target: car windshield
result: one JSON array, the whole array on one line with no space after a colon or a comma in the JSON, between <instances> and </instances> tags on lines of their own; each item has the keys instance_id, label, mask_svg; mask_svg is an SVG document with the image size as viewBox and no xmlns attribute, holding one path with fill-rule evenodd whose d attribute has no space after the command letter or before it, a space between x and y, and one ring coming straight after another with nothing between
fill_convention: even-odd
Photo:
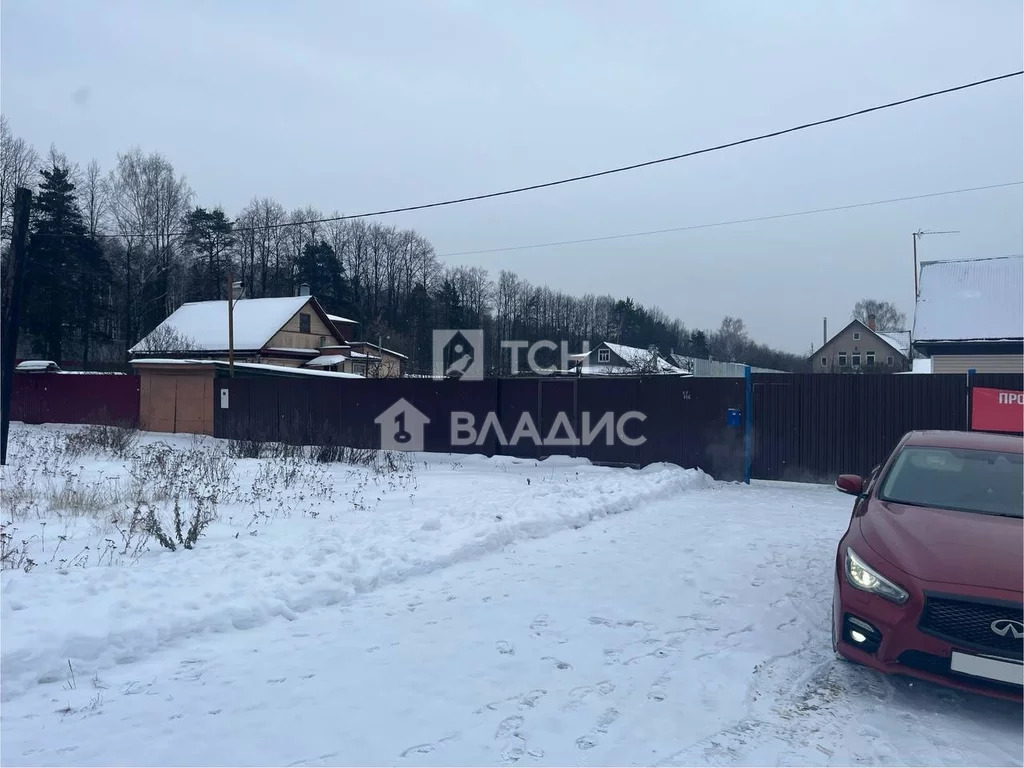
<instances>
[{"instance_id":1,"label":"car windshield","mask_svg":"<svg viewBox=\"0 0 1024 768\"><path fill-rule=\"evenodd\" d=\"M886 478L879 495L885 501L987 514L1024 518L1024 457L1020 454L986 450L908 446L901 451Z\"/></svg>"}]
</instances>

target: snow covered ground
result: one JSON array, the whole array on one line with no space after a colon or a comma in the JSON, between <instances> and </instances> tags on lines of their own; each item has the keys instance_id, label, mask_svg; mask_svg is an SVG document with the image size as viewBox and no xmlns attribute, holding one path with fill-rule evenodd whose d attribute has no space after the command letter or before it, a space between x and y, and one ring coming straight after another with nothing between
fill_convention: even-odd
<instances>
[{"instance_id":1,"label":"snow covered ground","mask_svg":"<svg viewBox=\"0 0 1024 768\"><path fill-rule=\"evenodd\" d=\"M3 473L5 530L36 566L2 573L0 760L6 765L877 765L1022 765L1021 706L884 676L834 660L830 650L828 620L833 552L849 516L850 501L826 487L776 484L717 484L699 472L663 465L642 471L600 468L567 459L535 461L418 455L392 470L250 458L230 462L216 521L194 550L124 547L124 508L140 491L156 495L157 463L90 456L60 459L61 428L15 428L13 465ZM224 454L222 443L147 435L139 452L160 454L159 440L177 453Z\"/></svg>"}]
</instances>

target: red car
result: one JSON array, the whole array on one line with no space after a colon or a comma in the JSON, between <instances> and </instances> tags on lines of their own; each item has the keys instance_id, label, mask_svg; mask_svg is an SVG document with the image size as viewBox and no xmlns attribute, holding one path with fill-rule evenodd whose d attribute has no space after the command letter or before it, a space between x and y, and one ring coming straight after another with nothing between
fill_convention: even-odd
<instances>
[{"instance_id":1,"label":"red car","mask_svg":"<svg viewBox=\"0 0 1024 768\"><path fill-rule=\"evenodd\" d=\"M885 462L866 479L853 475L840 475L835 487L856 498L848 530L839 543L836 559L832 624L833 647L840 656L883 672L907 675L982 694L1021 701L1024 678L1024 437L975 432L927 431L906 434Z\"/></svg>"}]
</instances>

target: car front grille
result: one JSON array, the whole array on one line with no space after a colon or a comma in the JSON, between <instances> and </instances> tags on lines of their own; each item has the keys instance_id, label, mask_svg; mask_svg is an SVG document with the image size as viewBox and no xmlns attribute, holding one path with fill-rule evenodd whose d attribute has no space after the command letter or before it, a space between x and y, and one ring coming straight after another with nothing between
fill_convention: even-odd
<instances>
[{"instance_id":1,"label":"car front grille","mask_svg":"<svg viewBox=\"0 0 1024 768\"><path fill-rule=\"evenodd\" d=\"M936 596L928 596L918 627L923 631L964 647L1017 659L1024 658L1024 638L1014 635L1015 629L1018 634L1024 632L1024 607ZM993 627L1006 631L1001 636Z\"/></svg>"}]
</instances>

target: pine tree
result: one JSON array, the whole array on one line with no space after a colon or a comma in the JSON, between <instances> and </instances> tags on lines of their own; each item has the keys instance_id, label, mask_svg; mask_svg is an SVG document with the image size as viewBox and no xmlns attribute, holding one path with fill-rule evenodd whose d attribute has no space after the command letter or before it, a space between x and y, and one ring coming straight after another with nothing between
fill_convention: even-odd
<instances>
[{"instance_id":1,"label":"pine tree","mask_svg":"<svg viewBox=\"0 0 1024 768\"><path fill-rule=\"evenodd\" d=\"M77 335L85 341L91 336L96 322L93 306L96 285L107 277L102 250L94 239L89 235L75 196L69 168L55 164L41 171L42 181L34 208L29 241L26 274L25 329L39 340L48 358L60 362L64 357L65 343Z\"/></svg>"},{"instance_id":2,"label":"pine tree","mask_svg":"<svg viewBox=\"0 0 1024 768\"><path fill-rule=\"evenodd\" d=\"M233 226L220 208L208 211L200 206L186 215L184 223L186 231L185 243L192 251L196 260L188 270L189 294L196 300L214 300L226 294L226 264L225 253L235 245L235 239L232 235Z\"/></svg>"},{"instance_id":3,"label":"pine tree","mask_svg":"<svg viewBox=\"0 0 1024 768\"><path fill-rule=\"evenodd\" d=\"M333 248L325 241L321 241L306 243L295 263L295 283L300 284L305 283L311 286L311 292L329 313L346 313L350 311L350 288L342 266Z\"/></svg>"}]
</instances>

